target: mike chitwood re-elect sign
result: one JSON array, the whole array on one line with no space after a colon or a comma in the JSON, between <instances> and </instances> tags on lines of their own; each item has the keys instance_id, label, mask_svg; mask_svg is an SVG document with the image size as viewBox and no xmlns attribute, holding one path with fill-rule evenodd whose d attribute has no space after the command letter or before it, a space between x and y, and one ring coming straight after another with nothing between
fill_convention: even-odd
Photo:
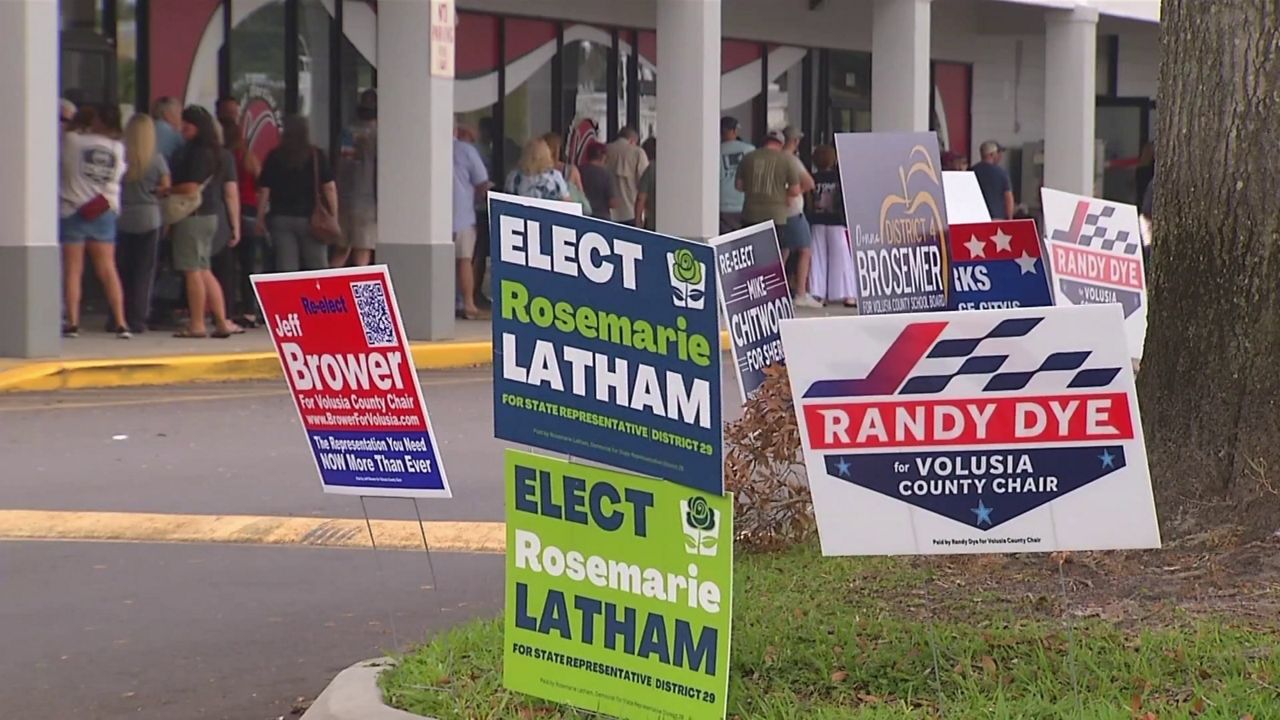
<instances>
[{"instance_id":1,"label":"mike chitwood re-elect sign","mask_svg":"<svg viewBox=\"0 0 1280 720\"><path fill-rule=\"evenodd\" d=\"M495 199L490 200L495 316L493 321L495 434L502 439L559 452L719 494L722 490L721 441L721 370L713 250L708 246L596 219Z\"/></svg>"},{"instance_id":2,"label":"mike chitwood re-elect sign","mask_svg":"<svg viewBox=\"0 0 1280 720\"><path fill-rule=\"evenodd\" d=\"M915 133L838 133L835 137L840 163L841 185L858 281L860 314L873 315L947 309L947 274L945 247L947 217L937 138L933 132Z\"/></svg>"},{"instance_id":3,"label":"mike chitwood re-elect sign","mask_svg":"<svg viewBox=\"0 0 1280 720\"><path fill-rule=\"evenodd\" d=\"M794 317L794 310L773 222L766 222L715 238L710 243L715 251L718 283L727 322L733 357L738 371L739 388L744 402L765 380L764 368L785 362L779 328L779 320Z\"/></svg>"},{"instance_id":4,"label":"mike chitwood re-elect sign","mask_svg":"<svg viewBox=\"0 0 1280 720\"><path fill-rule=\"evenodd\" d=\"M326 493L372 496L417 497L451 497L386 266L258 275L251 278Z\"/></svg>"},{"instance_id":5,"label":"mike chitwood re-elect sign","mask_svg":"<svg viewBox=\"0 0 1280 720\"><path fill-rule=\"evenodd\" d=\"M793 395L823 552L827 555L921 554L1027 552L1159 547L1160 541L1132 373L1118 305L1069 308L1058 307L784 321L782 328Z\"/></svg>"},{"instance_id":6,"label":"mike chitwood re-elect sign","mask_svg":"<svg viewBox=\"0 0 1280 720\"><path fill-rule=\"evenodd\" d=\"M503 677L505 687L609 716L656 720L724 718L726 705L732 610L732 497L704 493L674 484L507 449L505 456L507 552Z\"/></svg>"}]
</instances>

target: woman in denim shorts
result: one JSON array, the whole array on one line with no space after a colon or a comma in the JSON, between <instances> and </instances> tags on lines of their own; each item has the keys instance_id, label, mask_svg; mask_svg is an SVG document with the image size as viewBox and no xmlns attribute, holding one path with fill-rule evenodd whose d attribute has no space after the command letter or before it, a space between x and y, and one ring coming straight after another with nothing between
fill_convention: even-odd
<instances>
[{"instance_id":1,"label":"woman in denim shorts","mask_svg":"<svg viewBox=\"0 0 1280 720\"><path fill-rule=\"evenodd\" d=\"M121 135L119 108L109 105L100 108L84 107L77 113L63 139L60 163L60 212L59 235L62 253L66 319L63 328L63 336L78 337L84 259L87 252L103 288L111 314L112 329L122 340L132 337L125 322L122 289L115 261L116 220L120 209L121 179L125 171L124 147L119 139Z\"/></svg>"}]
</instances>

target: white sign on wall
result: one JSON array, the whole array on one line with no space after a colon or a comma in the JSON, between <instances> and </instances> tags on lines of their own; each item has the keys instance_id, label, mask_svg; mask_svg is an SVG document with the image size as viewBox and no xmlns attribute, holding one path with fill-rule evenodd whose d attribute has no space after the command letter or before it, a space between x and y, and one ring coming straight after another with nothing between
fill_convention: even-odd
<instances>
[{"instance_id":1,"label":"white sign on wall","mask_svg":"<svg viewBox=\"0 0 1280 720\"><path fill-rule=\"evenodd\" d=\"M431 0L431 22L430 33L431 63L430 74L436 77L451 78L455 77L456 23L457 19L454 0Z\"/></svg>"},{"instance_id":2,"label":"white sign on wall","mask_svg":"<svg viewBox=\"0 0 1280 720\"><path fill-rule=\"evenodd\" d=\"M1147 325L1147 298L1142 237L1136 206L1077 195L1045 188L1041 190L1044 209L1046 246L1056 305L1118 304L1122 309L1130 356L1136 360L1142 357Z\"/></svg>"},{"instance_id":3,"label":"white sign on wall","mask_svg":"<svg viewBox=\"0 0 1280 720\"><path fill-rule=\"evenodd\" d=\"M948 221L953 224L966 224L991 222L992 218L975 175L972 171L942 171L942 175L945 201Z\"/></svg>"},{"instance_id":4,"label":"white sign on wall","mask_svg":"<svg viewBox=\"0 0 1280 720\"><path fill-rule=\"evenodd\" d=\"M1159 547L1160 540L1134 384L1118 305L1061 307L783 320L782 335L823 555L875 555L1034 552Z\"/></svg>"}]
</instances>

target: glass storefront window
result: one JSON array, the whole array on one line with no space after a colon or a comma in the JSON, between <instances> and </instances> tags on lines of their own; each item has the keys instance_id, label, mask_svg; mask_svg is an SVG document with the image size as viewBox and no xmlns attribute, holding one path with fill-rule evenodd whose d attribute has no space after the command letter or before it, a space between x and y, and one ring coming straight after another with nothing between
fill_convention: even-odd
<instances>
[{"instance_id":1,"label":"glass storefront window","mask_svg":"<svg viewBox=\"0 0 1280 720\"><path fill-rule=\"evenodd\" d=\"M611 49L611 36L608 31L588 25L574 24L565 26L562 56L562 86L561 113L569 127L576 128L583 120L590 120L596 125L597 140L604 141L608 130L608 90L609 56Z\"/></svg>"},{"instance_id":2,"label":"glass storefront window","mask_svg":"<svg viewBox=\"0 0 1280 720\"><path fill-rule=\"evenodd\" d=\"M551 131L552 73L552 60L556 52L557 25L553 22L518 18L506 18L505 23L505 39L504 58L506 65L506 94L504 108L504 136L503 179L518 163L521 147L531 138Z\"/></svg>"},{"instance_id":3,"label":"glass storefront window","mask_svg":"<svg viewBox=\"0 0 1280 720\"><path fill-rule=\"evenodd\" d=\"M230 79L231 95L240 100L245 133L250 147L261 160L278 143L281 122L286 105L285 50L285 0L236 0L233 4L233 24L230 41ZM299 62L300 73L305 65Z\"/></svg>"},{"instance_id":4,"label":"glass storefront window","mask_svg":"<svg viewBox=\"0 0 1280 720\"><path fill-rule=\"evenodd\" d=\"M722 114L733 117L739 121L739 138L757 145L768 128L757 127L754 104L762 93L761 74L762 53L760 43L726 39L722 41L721 76L721 100Z\"/></svg>"},{"instance_id":5,"label":"glass storefront window","mask_svg":"<svg viewBox=\"0 0 1280 720\"><path fill-rule=\"evenodd\" d=\"M298 85L299 113L308 118L313 143L321 147L328 147L330 143L330 58L332 16L320 0L300 0L298 29L299 35Z\"/></svg>"},{"instance_id":6,"label":"glass storefront window","mask_svg":"<svg viewBox=\"0 0 1280 720\"><path fill-rule=\"evenodd\" d=\"M640 60L639 77L639 131L644 138L657 137L657 55L656 34L650 31L640 31L638 38L638 51Z\"/></svg>"},{"instance_id":7,"label":"glass storefront window","mask_svg":"<svg viewBox=\"0 0 1280 720\"><path fill-rule=\"evenodd\" d=\"M364 90L376 87L375 67L377 47L376 16L371 6L364 0L343 0L343 33L340 58L341 62L338 71L341 75L339 99L341 122L345 126L354 120L359 96Z\"/></svg>"},{"instance_id":8,"label":"glass storefront window","mask_svg":"<svg viewBox=\"0 0 1280 720\"><path fill-rule=\"evenodd\" d=\"M137 22L136 18L137 0L119 0L117 4L117 23L116 34L118 102L121 110L121 115L126 121L134 112L134 105L137 99Z\"/></svg>"},{"instance_id":9,"label":"glass storefront window","mask_svg":"<svg viewBox=\"0 0 1280 720\"><path fill-rule=\"evenodd\" d=\"M869 132L871 128L871 54L864 52L829 51L828 115L830 132Z\"/></svg>"}]
</instances>

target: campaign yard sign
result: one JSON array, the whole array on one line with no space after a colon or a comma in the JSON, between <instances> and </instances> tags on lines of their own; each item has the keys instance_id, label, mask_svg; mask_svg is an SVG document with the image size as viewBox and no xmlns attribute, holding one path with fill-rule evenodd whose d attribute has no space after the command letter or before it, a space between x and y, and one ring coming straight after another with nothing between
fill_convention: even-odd
<instances>
[{"instance_id":1,"label":"campaign yard sign","mask_svg":"<svg viewBox=\"0 0 1280 720\"><path fill-rule=\"evenodd\" d=\"M254 275L252 281L312 453L325 492L368 496L419 497L450 497L450 491L386 266Z\"/></svg>"},{"instance_id":2,"label":"campaign yard sign","mask_svg":"<svg viewBox=\"0 0 1280 720\"><path fill-rule=\"evenodd\" d=\"M945 241L947 214L937 139L934 132L915 133L839 133L835 136L844 202L857 275L860 313L866 315L942 310L947 308Z\"/></svg>"},{"instance_id":3,"label":"campaign yard sign","mask_svg":"<svg viewBox=\"0 0 1280 720\"><path fill-rule=\"evenodd\" d=\"M722 492L721 390L718 313L713 251L709 246L588 217L490 198L495 317L493 321L495 433L498 438L538 447L664 479L717 494Z\"/></svg>"},{"instance_id":4,"label":"campaign yard sign","mask_svg":"<svg viewBox=\"0 0 1280 720\"><path fill-rule=\"evenodd\" d=\"M992 218L976 178L976 174L971 171L942 171L942 175L945 197L946 214L949 224L990 222Z\"/></svg>"},{"instance_id":5,"label":"campaign yard sign","mask_svg":"<svg viewBox=\"0 0 1280 720\"><path fill-rule=\"evenodd\" d=\"M955 310L977 310L1048 306L1054 304L1047 273L1042 257L1040 239L1033 219L949 225L948 247L952 281L948 308Z\"/></svg>"},{"instance_id":6,"label":"campaign yard sign","mask_svg":"<svg viewBox=\"0 0 1280 720\"><path fill-rule=\"evenodd\" d=\"M1130 360L1124 346L1120 307L1100 305L783 321L782 330L790 378L823 554L860 555L1032 552L1159 547L1160 541Z\"/></svg>"},{"instance_id":7,"label":"campaign yard sign","mask_svg":"<svg viewBox=\"0 0 1280 720\"><path fill-rule=\"evenodd\" d=\"M732 498L618 472L507 449L506 454L507 555L503 682L507 688L610 716L653 720L724 718L726 705L732 610Z\"/></svg>"},{"instance_id":8,"label":"campaign yard sign","mask_svg":"<svg viewBox=\"0 0 1280 720\"><path fill-rule=\"evenodd\" d=\"M1147 325L1147 293L1141 231L1136 206L1043 188L1041 192L1044 209L1047 247L1056 302L1060 305L1117 304L1122 308L1130 357L1141 360Z\"/></svg>"},{"instance_id":9,"label":"campaign yard sign","mask_svg":"<svg viewBox=\"0 0 1280 720\"><path fill-rule=\"evenodd\" d=\"M710 241L715 253L718 287L728 325L732 354L738 373L739 387L743 402L765 381L764 368L785 362L778 321L795 316L774 223L767 222L720 236Z\"/></svg>"}]
</instances>

